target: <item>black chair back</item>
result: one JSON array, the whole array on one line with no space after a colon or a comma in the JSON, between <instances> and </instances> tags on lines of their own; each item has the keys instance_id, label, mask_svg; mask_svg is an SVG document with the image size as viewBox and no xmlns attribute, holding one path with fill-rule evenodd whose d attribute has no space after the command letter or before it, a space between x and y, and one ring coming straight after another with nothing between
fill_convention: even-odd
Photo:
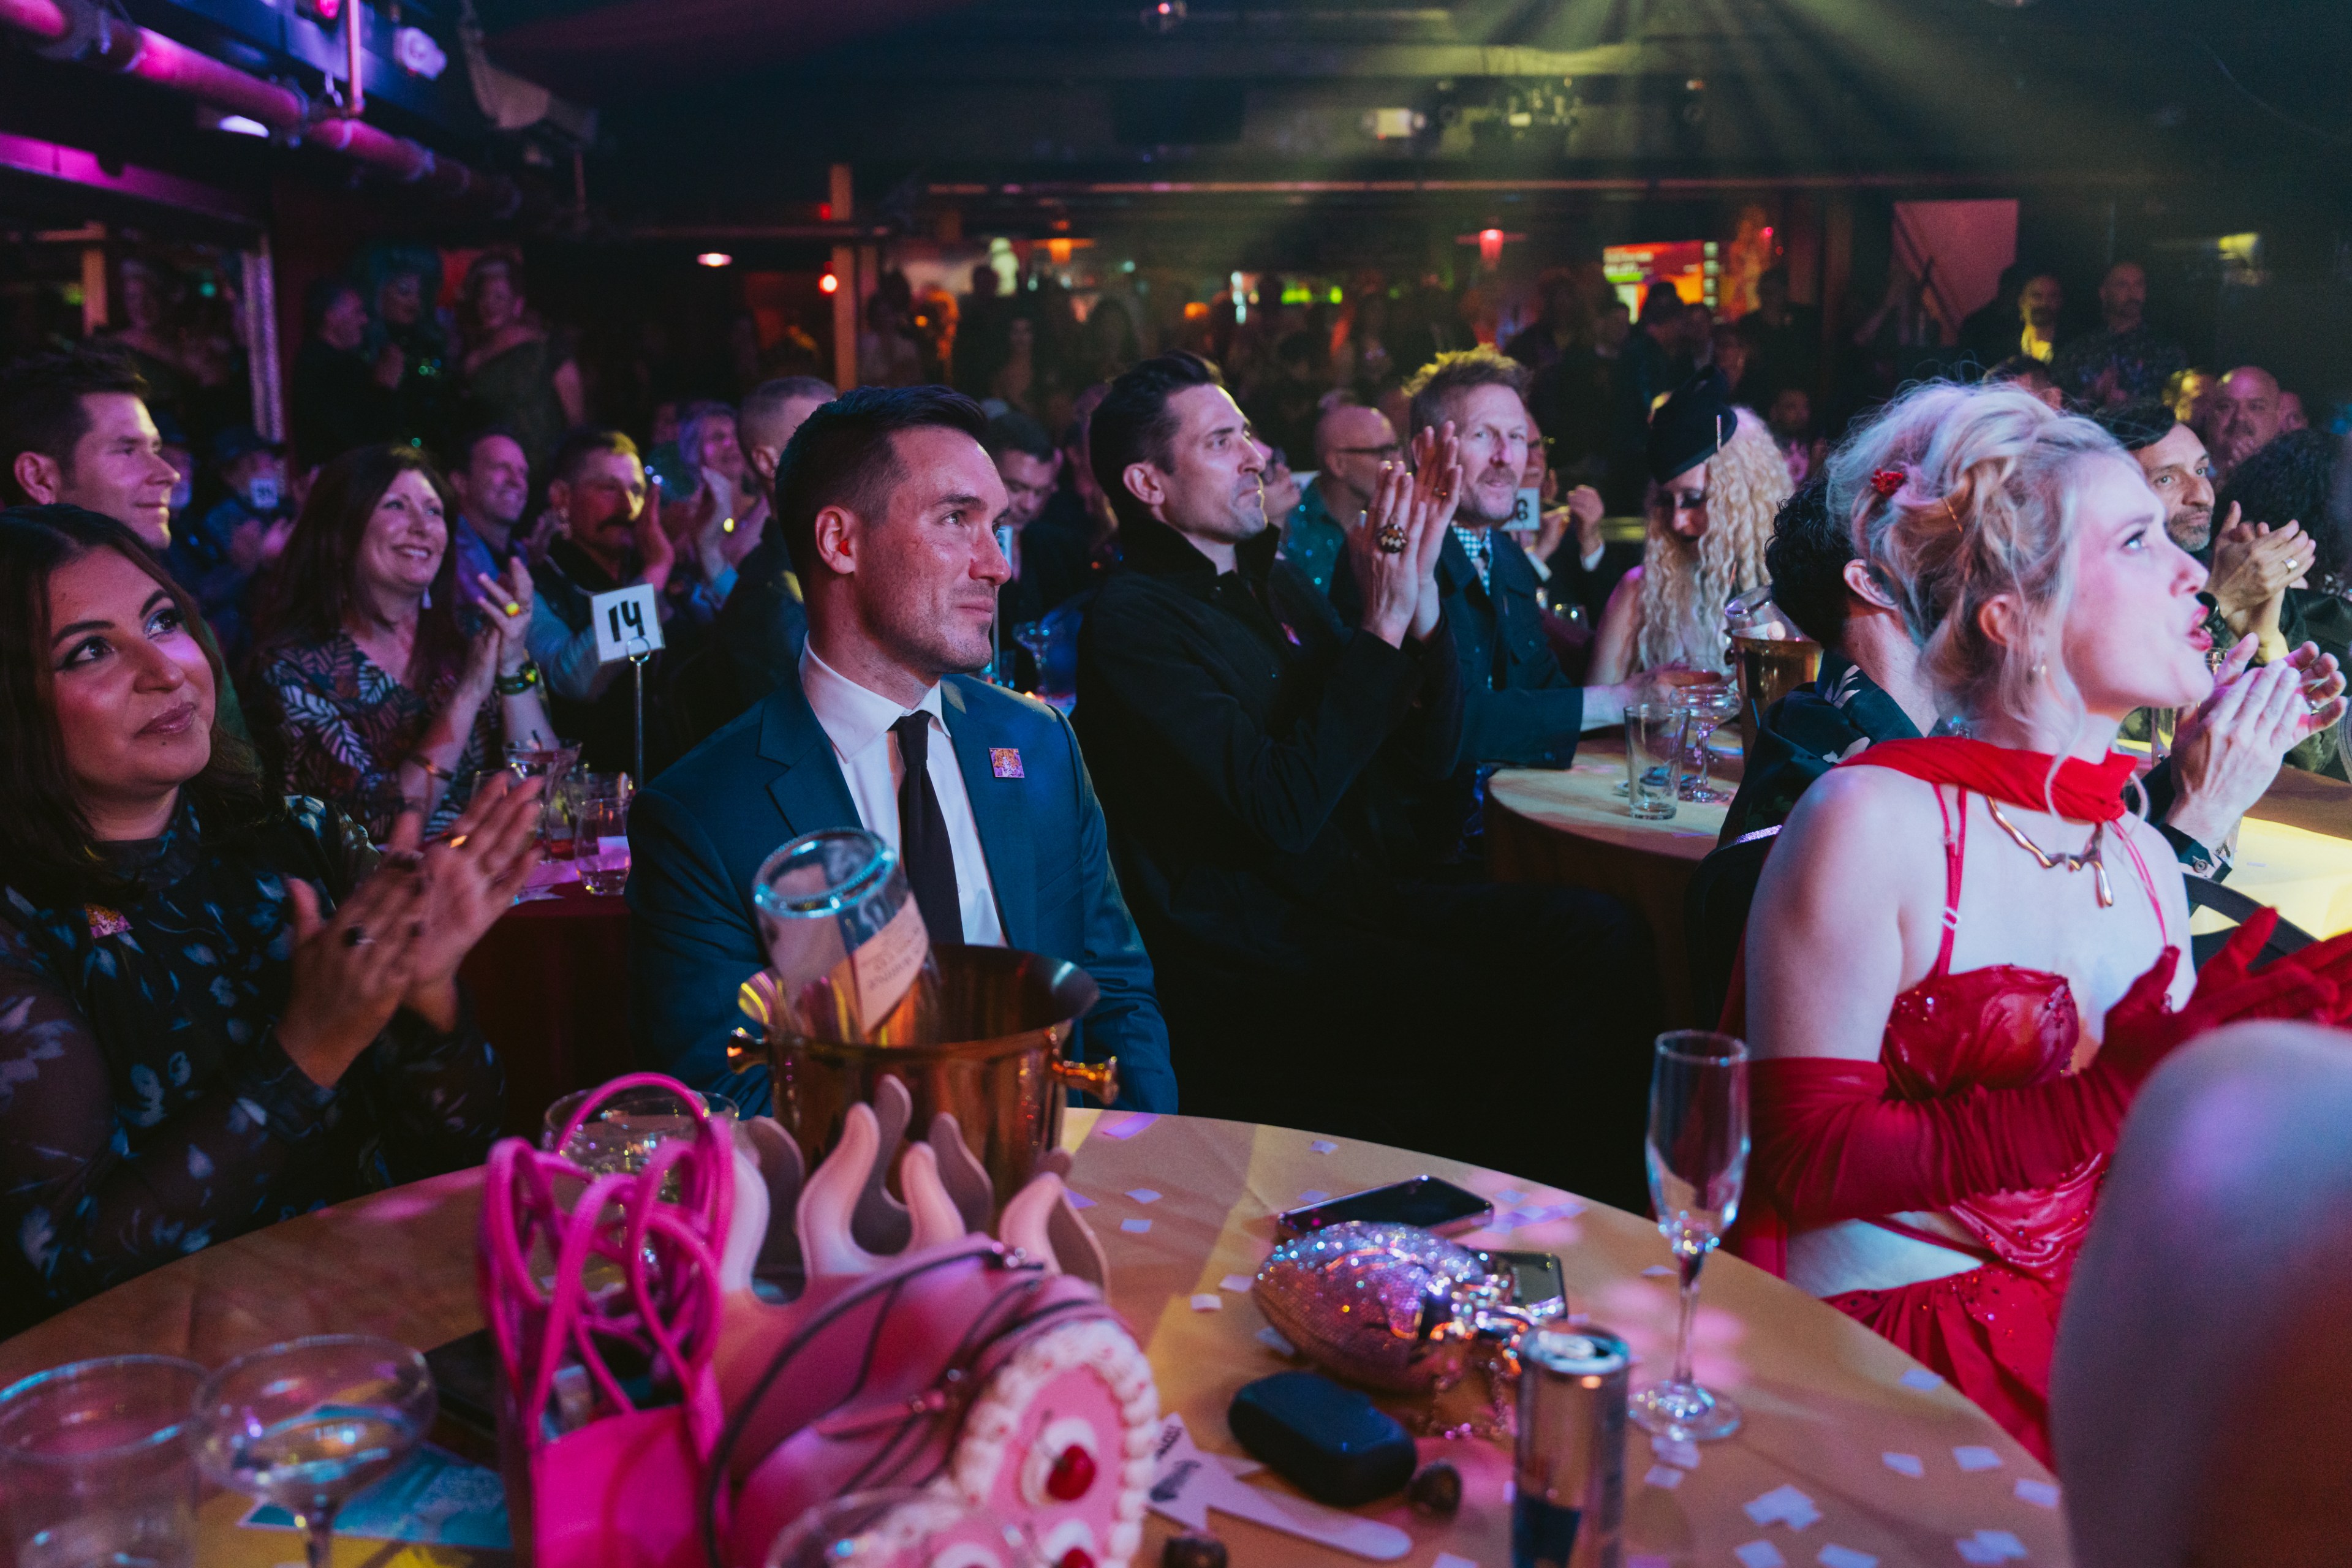
<instances>
[{"instance_id":1,"label":"black chair back","mask_svg":"<svg viewBox=\"0 0 2352 1568\"><path fill-rule=\"evenodd\" d=\"M1744 936L1745 927L1761 872L1779 831L1775 828L1745 836L1709 853L1696 867L1685 896L1685 941L1693 995L1702 1021L1710 1026L1720 1018Z\"/></svg>"}]
</instances>

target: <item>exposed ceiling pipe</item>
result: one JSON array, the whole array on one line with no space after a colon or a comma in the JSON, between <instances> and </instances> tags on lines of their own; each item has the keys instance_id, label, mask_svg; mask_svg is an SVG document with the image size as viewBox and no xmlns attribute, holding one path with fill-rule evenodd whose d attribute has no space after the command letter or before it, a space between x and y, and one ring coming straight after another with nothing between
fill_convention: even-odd
<instances>
[{"instance_id":1,"label":"exposed ceiling pipe","mask_svg":"<svg viewBox=\"0 0 2352 1568\"><path fill-rule=\"evenodd\" d=\"M0 0L0 23L37 39L39 52L111 72L140 78L229 112L239 113L278 131L374 166L404 183L419 184L450 197L473 195L488 203L499 216L512 216L522 205L521 189L504 177L478 172L457 159L443 157L411 139L390 134L356 119L312 118L311 105L302 94L237 69L154 31L135 26L86 0ZM356 114L358 74L354 68L352 79ZM360 0L345 0L354 13Z\"/></svg>"},{"instance_id":2,"label":"exposed ceiling pipe","mask_svg":"<svg viewBox=\"0 0 2352 1568\"><path fill-rule=\"evenodd\" d=\"M343 116L356 120L364 113L365 100L362 80L362 0L346 0L343 9L343 27L347 69L346 99L343 107Z\"/></svg>"}]
</instances>

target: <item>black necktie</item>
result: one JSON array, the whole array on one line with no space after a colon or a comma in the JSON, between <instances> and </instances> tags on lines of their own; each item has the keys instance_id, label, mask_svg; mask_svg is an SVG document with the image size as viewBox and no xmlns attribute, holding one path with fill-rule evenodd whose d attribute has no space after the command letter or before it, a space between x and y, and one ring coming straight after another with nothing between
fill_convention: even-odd
<instances>
[{"instance_id":1,"label":"black necktie","mask_svg":"<svg viewBox=\"0 0 2352 1568\"><path fill-rule=\"evenodd\" d=\"M919 710L903 717L892 726L904 771L898 791L901 860L932 943L962 943L964 936L952 850L940 805L928 772L929 714Z\"/></svg>"}]
</instances>

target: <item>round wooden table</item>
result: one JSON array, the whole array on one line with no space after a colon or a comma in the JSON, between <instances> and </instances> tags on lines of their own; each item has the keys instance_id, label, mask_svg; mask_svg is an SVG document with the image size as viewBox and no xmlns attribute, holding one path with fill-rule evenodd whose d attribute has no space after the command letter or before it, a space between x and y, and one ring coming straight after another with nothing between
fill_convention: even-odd
<instances>
[{"instance_id":1,"label":"round wooden table","mask_svg":"<svg viewBox=\"0 0 2352 1568\"><path fill-rule=\"evenodd\" d=\"M2069 1560L2056 1492L2046 1471L1974 1406L1859 1324L1755 1268L1721 1255L1707 1262L1697 1338L1701 1378L1736 1393L1748 1417L1735 1437L1703 1447L1695 1470L1668 1464L1634 1431L1626 1458L1628 1568L1720 1568L1734 1562L1948 1566L1958 1541L1986 1529L2011 1533L2040 1565ZM1624 1334L1641 1358L1637 1386L1670 1360L1676 1296L1669 1250L1650 1221L1482 1169L1397 1149L1211 1119L1076 1112L1065 1134L1076 1157L1071 1180L1110 1260L1112 1300L1149 1352L1164 1409L1181 1412L1202 1448L1238 1454L1223 1414L1242 1385L1295 1364L1256 1337L1265 1323L1249 1296L1223 1283L1255 1271L1276 1240L1271 1214L1306 1199L1433 1172L1494 1198L1497 1228L1461 1239L1470 1246L1549 1250L1560 1256L1574 1310ZM0 1345L0 1383L76 1358L137 1351L186 1354L209 1364L272 1341L322 1331L372 1331L429 1348L481 1326L474 1281L479 1174L462 1173L370 1197L215 1246L119 1287ZM1396 1500L1360 1511L1410 1532L1409 1568L1503 1568L1510 1562L1507 1440L1423 1438L1423 1458L1450 1458L1464 1472L1465 1501L1452 1521L1426 1520ZM224 1495L205 1506L198 1561L205 1568L263 1568L299 1555L290 1534L241 1528L246 1500ZM1211 1516L1236 1566L1357 1561L1226 1515ZM501 1559L438 1546L400 1552L360 1538L337 1542L338 1568L383 1568L394 1558L453 1568ZM1822 1517L1803 1530L1753 1521L1743 1506L1786 1486L1804 1493ZM1153 1515L1138 1564L1156 1565L1169 1526ZM1732 1555L1759 1540L1778 1552ZM1287 1490L1264 1471L1251 1484ZM1410 1423L1409 1402L1383 1401Z\"/></svg>"}]
</instances>

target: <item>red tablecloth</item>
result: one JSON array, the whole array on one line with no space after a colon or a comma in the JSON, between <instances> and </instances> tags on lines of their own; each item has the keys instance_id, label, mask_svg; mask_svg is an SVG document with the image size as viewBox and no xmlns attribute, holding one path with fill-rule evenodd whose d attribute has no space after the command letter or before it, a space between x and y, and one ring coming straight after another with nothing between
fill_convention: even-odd
<instances>
[{"instance_id":1,"label":"red tablecloth","mask_svg":"<svg viewBox=\"0 0 2352 1568\"><path fill-rule=\"evenodd\" d=\"M557 886L556 897L519 904L490 929L466 961L460 975L470 989L478 1020L505 1063L508 1085L506 1131L536 1141L546 1105L567 1091L594 1085L633 1068L628 1023L627 911L622 896L593 896L576 883Z\"/></svg>"}]
</instances>

